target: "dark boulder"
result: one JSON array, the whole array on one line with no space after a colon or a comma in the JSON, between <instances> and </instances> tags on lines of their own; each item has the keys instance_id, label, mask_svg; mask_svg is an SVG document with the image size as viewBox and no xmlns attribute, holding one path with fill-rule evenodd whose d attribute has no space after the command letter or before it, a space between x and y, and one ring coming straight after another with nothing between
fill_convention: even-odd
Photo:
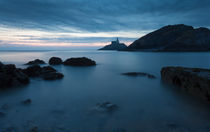
<instances>
[{"instance_id":1,"label":"dark boulder","mask_svg":"<svg viewBox=\"0 0 210 132\"><path fill-rule=\"evenodd\" d=\"M63 64L65 65L74 66L92 66L96 65L96 62L90 59L85 57L80 57L82 58L72 58L66 60L66 62L65 60Z\"/></svg>"},{"instance_id":2,"label":"dark boulder","mask_svg":"<svg viewBox=\"0 0 210 132\"><path fill-rule=\"evenodd\" d=\"M45 62L44 61L39 59L34 59L36 60L30 61L24 65L34 65L45 64Z\"/></svg>"},{"instance_id":3,"label":"dark boulder","mask_svg":"<svg viewBox=\"0 0 210 132\"><path fill-rule=\"evenodd\" d=\"M56 71L53 67L47 66L41 67L38 65L32 65L34 66L30 66L27 68L22 70L24 73L31 77L40 77L44 79L45 80L54 80L63 78L64 76L63 74Z\"/></svg>"},{"instance_id":4,"label":"dark boulder","mask_svg":"<svg viewBox=\"0 0 210 132\"><path fill-rule=\"evenodd\" d=\"M34 65L27 67L27 68L22 70L24 73L30 77L36 77L40 75L42 71L42 68L38 65Z\"/></svg>"},{"instance_id":5,"label":"dark boulder","mask_svg":"<svg viewBox=\"0 0 210 132\"><path fill-rule=\"evenodd\" d=\"M12 64L5 65L1 63L0 66L0 88L3 88L12 87L24 85L29 83L29 79L27 75L22 72L22 70L16 68L16 66Z\"/></svg>"},{"instance_id":6,"label":"dark boulder","mask_svg":"<svg viewBox=\"0 0 210 132\"><path fill-rule=\"evenodd\" d=\"M186 91L205 100L210 101L210 70L208 69L194 68L176 67L163 67L161 71L161 76L163 81L174 85L179 87L185 91Z\"/></svg>"},{"instance_id":7,"label":"dark boulder","mask_svg":"<svg viewBox=\"0 0 210 132\"><path fill-rule=\"evenodd\" d=\"M57 72L53 67L49 66L46 66L42 67L42 72L41 70L42 74L48 73Z\"/></svg>"},{"instance_id":8,"label":"dark boulder","mask_svg":"<svg viewBox=\"0 0 210 132\"><path fill-rule=\"evenodd\" d=\"M49 64L52 65L58 65L63 63L61 62L63 62L61 58L57 57L52 57L51 59L50 57Z\"/></svg>"}]
</instances>

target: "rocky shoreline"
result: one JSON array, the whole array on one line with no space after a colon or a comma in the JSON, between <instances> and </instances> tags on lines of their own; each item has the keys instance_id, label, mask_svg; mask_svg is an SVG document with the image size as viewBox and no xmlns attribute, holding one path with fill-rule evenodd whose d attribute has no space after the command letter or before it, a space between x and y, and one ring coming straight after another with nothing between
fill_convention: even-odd
<instances>
[{"instance_id":1,"label":"rocky shoreline","mask_svg":"<svg viewBox=\"0 0 210 132\"><path fill-rule=\"evenodd\" d=\"M34 59L36 60L30 61L24 65L29 65L28 67L24 69L18 68L13 64L6 64L6 65L1 62L0 63L0 89L3 89L11 87L16 87L29 84L30 82L30 78L39 77L43 79L44 80L56 80L61 79L65 76L62 73L58 72L57 71L57 70L50 66L44 66L42 67L39 65L46 64L43 60L38 59ZM57 57L51 57L49 60L49 64L52 65L56 65L63 64L66 66L83 66L81 67L88 66L95 66L96 64L96 62L88 58L84 57L74 58L70 58L63 62L61 58Z\"/></svg>"},{"instance_id":2,"label":"rocky shoreline","mask_svg":"<svg viewBox=\"0 0 210 132\"><path fill-rule=\"evenodd\" d=\"M207 101L210 101L210 70L208 69L194 68L176 67L163 67L161 71L161 76L163 81L174 85L177 86L186 91Z\"/></svg>"}]
</instances>

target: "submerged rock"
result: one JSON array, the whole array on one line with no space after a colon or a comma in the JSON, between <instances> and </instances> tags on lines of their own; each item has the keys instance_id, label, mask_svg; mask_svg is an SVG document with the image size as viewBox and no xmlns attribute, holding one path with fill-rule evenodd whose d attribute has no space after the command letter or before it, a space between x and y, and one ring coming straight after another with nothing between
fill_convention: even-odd
<instances>
[{"instance_id":1,"label":"submerged rock","mask_svg":"<svg viewBox=\"0 0 210 132\"><path fill-rule=\"evenodd\" d=\"M3 88L14 87L28 84L29 83L29 79L27 75L23 73L20 69L17 69L15 65L11 64L5 65L1 63L0 64L0 89Z\"/></svg>"},{"instance_id":2,"label":"submerged rock","mask_svg":"<svg viewBox=\"0 0 210 132\"><path fill-rule=\"evenodd\" d=\"M92 66L96 65L96 62L90 59L85 57L80 57L82 58L72 58L68 59L63 62L64 65L75 66Z\"/></svg>"},{"instance_id":3,"label":"submerged rock","mask_svg":"<svg viewBox=\"0 0 210 132\"><path fill-rule=\"evenodd\" d=\"M23 103L21 104L27 105L31 104L32 100L31 99L27 99L20 102Z\"/></svg>"},{"instance_id":4,"label":"submerged rock","mask_svg":"<svg viewBox=\"0 0 210 132\"><path fill-rule=\"evenodd\" d=\"M179 87L194 95L198 96L203 99L209 101L210 101L210 71L209 69L193 68L175 67L163 67L161 71L161 76L163 81L170 83Z\"/></svg>"},{"instance_id":5,"label":"submerged rock","mask_svg":"<svg viewBox=\"0 0 210 132\"><path fill-rule=\"evenodd\" d=\"M61 58L57 57L52 57L51 59L50 57L49 64L52 65L58 65L63 63L61 62L63 62Z\"/></svg>"},{"instance_id":6,"label":"submerged rock","mask_svg":"<svg viewBox=\"0 0 210 132\"><path fill-rule=\"evenodd\" d=\"M24 65L34 65L45 64L45 62L44 61L39 59L34 59L36 60L30 61Z\"/></svg>"},{"instance_id":7,"label":"submerged rock","mask_svg":"<svg viewBox=\"0 0 210 132\"><path fill-rule=\"evenodd\" d=\"M122 75L130 76L134 77L141 76L145 76L151 79L155 79L156 77L153 75L148 73L138 72L128 72L126 73L122 73Z\"/></svg>"},{"instance_id":8,"label":"submerged rock","mask_svg":"<svg viewBox=\"0 0 210 132\"><path fill-rule=\"evenodd\" d=\"M118 109L118 106L109 102L105 102L103 103L97 103L96 105L92 110L92 112L112 112Z\"/></svg>"}]
</instances>

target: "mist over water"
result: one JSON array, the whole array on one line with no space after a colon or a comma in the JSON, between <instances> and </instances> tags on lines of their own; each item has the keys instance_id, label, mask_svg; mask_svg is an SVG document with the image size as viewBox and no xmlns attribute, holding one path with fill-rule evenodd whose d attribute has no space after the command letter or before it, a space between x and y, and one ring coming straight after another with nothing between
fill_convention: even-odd
<instances>
[{"instance_id":1,"label":"mist over water","mask_svg":"<svg viewBox=\"0 0 210 132\"><path fill-rule=\"evenodd\" d=\"M47 132L128 132L206 132L210 131L210 108L209 104L174 87L161 82L160 71L163 66L181 66L205 68L210 68L210 53L205 52L199 53L175 53L129 52L101 51L91 50L81 51L35 51L31 52L23 51L11 51L0 52L0 61L6 64L14 63L18 67L25 68L24 63L34 59L42 59L47 62L51 56L55 56L60 57L64 60L73 57L87 57L96 61L97 65L92 67L73 67L61 65L52 67L64 74L63 80L50 81L46 81L36 78L32 79L29 85L14 89L0 91L0 107L4 104L8 104L9 108L5 117L0 117L0 130L4 130L9 127L12 127L19 132L29 131L32 127L37 126L40 131ZM98 103L102 103L108 101L119 106L118 110L110 114L102 113L90 113L90 109ZM131 77L120 75L126 72L144 72L156 75L157 79L150 79L143 77ZM32 100L31 106L24 106L19 102L28 98Z\"/></svg>"}]
</instances>

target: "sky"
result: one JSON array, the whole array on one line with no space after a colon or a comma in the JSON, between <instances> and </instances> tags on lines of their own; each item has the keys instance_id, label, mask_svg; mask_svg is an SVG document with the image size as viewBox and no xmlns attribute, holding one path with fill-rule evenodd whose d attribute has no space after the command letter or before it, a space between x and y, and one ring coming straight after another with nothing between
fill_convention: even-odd
<instances>
[{"instance_id":1,"label":"sky","mask_svg":"<svg viewBox=\"0 0 210 132\"><path fill-rule=\"evenodd\" d=\"M0 49L7 49L21 47L70 47L81 46L85 47L96 46L102 46L108 44L118 36L120 40L128 45L140 37L150 32L167 25L178 24L184 24L196 27L210 27L210 19L209 15L210 9L210 0L0 0Z\"/></svg>"}]
</instances>

